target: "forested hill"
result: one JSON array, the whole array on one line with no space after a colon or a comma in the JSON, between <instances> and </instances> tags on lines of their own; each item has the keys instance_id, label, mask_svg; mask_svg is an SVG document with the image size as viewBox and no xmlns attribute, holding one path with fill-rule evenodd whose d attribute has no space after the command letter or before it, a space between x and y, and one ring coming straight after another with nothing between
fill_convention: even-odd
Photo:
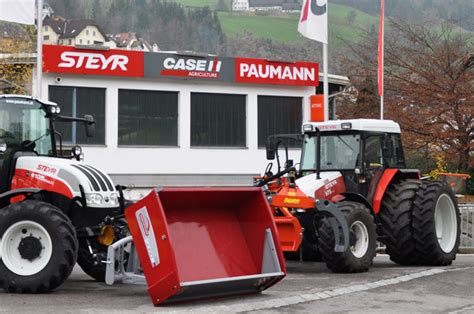
<instances>
[{"instance_id":1,"label":"forested hill","mask_svg":"<svg viewBox=\"0 0 474 314\"><path fill-rule=\"evenodd\" d=\"M231 0L47 0L57 15L70 19L90 18L99 23L107 33L135 32L151 43L157 43L161 50L190 50L228 56L242 55L250 57L291 60L321 61L321 45L302 37L297 31L299 12L283 12L279 11L261 12L230 12ZM346 55L352 52L345 47L345 42L358 42L366 34L376 35L378 28L378 16L380 8L380 0L329 0L330 72L341 73L336 55ZM386 0L387 15L393 14L409 21L420 22L429 17L435 20L443 21L440 16L450 16L469 15L470 19L460 18L459 22L468 25L464 28L471 28L474 0ZM390 31L389 24L386 31Z\"/></svg>"},{"instance_id":2,"label":"forested hill","mask_svg":"<svg viewBox=\"0 0 474 314\"><path fill-rule=\"evenodd\" d=\"M444 19L452 21L462 28L470 31L474 31L474 0L386 0L385 5L386 15L403 19L414 22L427 17ZM331 2L349 6L370 14L375 15L379 14L380 4L380 0L331 0Z\"/></svg>"}]
</instances>

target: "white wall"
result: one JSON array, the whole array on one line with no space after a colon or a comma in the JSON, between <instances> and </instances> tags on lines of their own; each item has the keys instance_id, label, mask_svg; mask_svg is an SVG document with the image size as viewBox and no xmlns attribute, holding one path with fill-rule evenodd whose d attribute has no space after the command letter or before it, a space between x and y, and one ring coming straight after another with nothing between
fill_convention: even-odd
<instances>
[{"instance_id":1,"label":"white wall","mask_svg":"<svg viewBox=\"0 0 474 314\"><path fill-rule=\"evenodd\" d=\"M111 174L208 174L218 174L253 175L262 173L267 163L265 156L265 149L258 149L257 126L257 96L262 95L303 97L304 115L303 121L307 121L309 116L309 96L314 94L314 87L297 87L261 85L213 84L208 82L175 80L160 80L128 79L92 76L66 76L60 75L62 79L60 85L55 82L56 75L44 73L42 97L48 99L48 85L106 88L106 146L83 146L86 162L101 168ZM118 147L118 89L132 89L174 91L179 91L179 107L178 148L172 148ZM192 92L224 93L243 94L247 95L247 149L233 149L217 148L211 149L190 147L190 97ZM299 151L292 150L291 156L295 161L299 160Z\"/></svg>"}]
</instances>

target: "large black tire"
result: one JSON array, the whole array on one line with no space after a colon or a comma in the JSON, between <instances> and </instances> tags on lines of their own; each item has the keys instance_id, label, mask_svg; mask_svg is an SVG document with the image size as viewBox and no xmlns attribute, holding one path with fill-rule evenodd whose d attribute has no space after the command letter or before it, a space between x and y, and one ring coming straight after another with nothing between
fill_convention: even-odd
<instances>
[{"instance_id":1,"label":"large black tire","mask_svg":"<svg viewBox=\"0 0 474 314\"><path fill-rule=\"evenodd\" d=\"M349 273L366 272L370 267L376 254L376 234L374 221L369 209L364 204L348 201L343 201L336 204L344 215L348 224L350 232L350 247L344 252L334 252L335 240L334 233L330 224L325 218L319 228L320 242L320 250L322 257L328 268L337 273ZM364 228L367 236L367 241L363 241L361 237L356 237L356 229ZM358 252L357 247L361 241L366 242L366 249ZM342 230L340 227L340 232L342 235Z\"/></svg>"},{"instance_id":2,"label":"large black tire","mask_svg":"<svg viewBox=\"0 0 474 314\"><path fill-rule=\"evenodd\" d=\"M413 203L421 182L418 180L408 179L395 182L390 184L383 198L379 215L382 228L381 241L385 244L387 253L392 261L402 265L415 265L420 264L421 257L415 246L413 238L412 213Z\"/></svg>"},{"instance_id":3,"label":"large black tire","mask_svg":"<svg viewBox=\"0 0 474 314\"><path fill-rule=\"evenodd\" d=\"M40 293L52 290L61 285L69 276L76 262L78 245L75 231L68 217L57 208L48 203L35 200L26 200L0 209L0 238L2 238L0 268L0 287L8 292L17 293ZM8 249L11 261L18 263L13 268L10 262L10 268L6 266L7 262L4 255ZM29 265L41 265L35 273L25 275L24 271L31 271L32 268L28 269ZM43 256L47 256L48 248L51 253L49 259ZM46 240L41 238L38 234L46 235ZM5 240L15 244L9 246ZM47 239L48 235L51 241ZM26 265L24 267L18 264ZM41 266L44 261L45 265Z\"/></svg>"},{"instance_id":4,"label":"large black tire","mask_svg":"<svg viewBox=\"0 0 474 314\"><path fill-rule=\"evenodd\" d=\"M100 244L97 240L92 238L88 239L83 238L79 240L79 247L77 263L85 273L94 279L99 282L105 282L106 264L101 262L102 260L106 260L107 256L107 247ZM92 255L89 250L88 241L95 255Z\"/></svg>"},{"instance_id":5,"label":"large black tire","mask_svg":"<svg viewBox=\"0 0 474 314\"><path fill-rule=\"evenodd\" d=\"M460 239L460 214L456 198L451 188L445 183L438 181L428 181L421 184L416 194L413 206L413 218L412 222L414 243L420 257L420 264L432 266L440 266L451 265L458 251ZM435 212L438 207L438 213Z\"/></svg>"}]
</instances>

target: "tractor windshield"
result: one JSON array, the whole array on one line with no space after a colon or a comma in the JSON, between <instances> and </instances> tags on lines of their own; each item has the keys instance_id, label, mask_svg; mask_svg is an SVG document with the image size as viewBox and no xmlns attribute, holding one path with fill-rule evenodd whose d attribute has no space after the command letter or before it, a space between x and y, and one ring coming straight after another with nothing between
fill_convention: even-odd
<instances>
[{"instance_id":1,"label":"tractor windshield","mask_svg":"<svg viewBox=\"0 0 474 314\"><path fill-rule=\"evenodd\" d=\"M354 133L350 134L321 132L321 170L348 170L355 169L358 161L360 149L360 134ZM317 138L316 134L311 134L307 133L304 137L303 151L301 165L301 170L315 170L317 166Z\"/></svg>"},{"instance_id":2,"label":"tractor windshield","mask_svg":"<svg viewBox=\"0 0 474 314\"><path fill-rule=\"evenodd\" d=\"M52 152L52 138L50 132L49 118L45 117L45 112L42 105L34 100L15 98L4 98L0 100L0 149L4 151L10 147L22 147L36 151L40 155L50 155Z\"/></svg>"}]
</instances>

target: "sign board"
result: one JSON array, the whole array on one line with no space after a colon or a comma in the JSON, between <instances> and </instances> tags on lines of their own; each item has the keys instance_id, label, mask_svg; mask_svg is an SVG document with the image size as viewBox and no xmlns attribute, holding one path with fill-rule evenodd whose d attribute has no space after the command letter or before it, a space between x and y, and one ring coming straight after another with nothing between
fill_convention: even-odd
<instances>
[{"instance_id":1,"label":"sign board","mask_svg":"<svg viewBox=\"0 0 474 314\"><path fill-rule=\"evenodd\" d=\"M310 62L292 62L272 61L261 59L220 57L216 56L194 56L171 53L160 53L120 50L115 49L105 50L98 50L80 49L69 46L43 45L43 71L47 73L59 73L114 76L153 78L167 78L201 80L253 84L267 84L309 86L317 86L319 82L318 71L318 64Z\"/></svg>"}]
</instances>

